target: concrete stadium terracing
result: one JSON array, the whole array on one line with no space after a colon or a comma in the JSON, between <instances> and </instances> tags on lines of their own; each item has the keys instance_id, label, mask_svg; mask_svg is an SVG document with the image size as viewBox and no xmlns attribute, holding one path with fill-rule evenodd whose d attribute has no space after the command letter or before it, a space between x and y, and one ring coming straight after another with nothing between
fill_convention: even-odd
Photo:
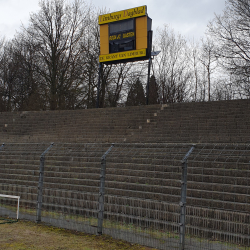
<instances>
[{"instance_id":1,"label":"concrete stadium terracing","mask_svg":"<svg viewBox=\"0 0 250 250\"><path fill-rule=\"evenodd\" d=\"M72 203L77 207L85 207L82 213L95 218L98 205L98 199L101 155L115 142L115 148L108 157L105 188L106 218L116 216L117 220L124 220L124 215L131 210L133 214L127 214L126 220L131 222L131 218L140 218L140 224L153 226L157 222L159 227L171 231L177 228L179 219L178 209L180 200L181 160L193 143L196 149L188 161L187 218L186 230L188 234L200 237L223 240L249 247L250 215L250 154L250 100L234 100L228 101L155 105L133 107L64 111L34 111L1 113L0 120L0 143L6 143L0 150L0 193L21 195L21 206L32 208L36 207L38 176L39 178L39 156L54 141L54 145L46 156L43 207L63 211ZM89 226L85 231L94 232L94 227ZM114 236L110 228L105 231ZM190 242L190 249L195 249ZM164 245L158 248L166 249ZM62 198L55 198L58 194ZM167 219L168 225L164 224ZM150 218L145 217L150 214Z\"/></svg>"},{"instance_id":2,"label":"concrete stadium terracing","mask_svg":"<svg viewBox=\"0 0 250 250\"><path fill-rule=\"evenodd\" d=\"M188 103L156 105L133 107L65 111L39 111L35 112L29 111L19 112L1 113L0 120L0 137L2 142L75 142L103 142L118 143L125 142L163 142L168 143L172 142L211 143L250 143L250 137L249 131L250 127L250 100L236 100L232 101L220 101L216 102Z\"/></svg>"}]
</instances>

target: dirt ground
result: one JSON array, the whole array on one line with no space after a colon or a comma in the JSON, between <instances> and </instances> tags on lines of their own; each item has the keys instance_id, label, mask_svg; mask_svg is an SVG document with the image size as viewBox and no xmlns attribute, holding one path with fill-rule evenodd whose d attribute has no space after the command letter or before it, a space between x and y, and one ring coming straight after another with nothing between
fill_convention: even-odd
<instances>
[{"instance_id":1,"label":"dirt ground","mask_svg":"<svg viewBox=\"0 0 250 250\"><path fill-rule=\"evenodd\" d=\"M152 248L145 247L128 243L120 240L114 240L112 237L104 235L102 236L91 235L74 231L66 230L26 221L20 221L16 223L0 224L0 249L3 250L70 250L107 250L121 250L125 249L138 250L152 250Z\"/></svg>"}]
</instances>

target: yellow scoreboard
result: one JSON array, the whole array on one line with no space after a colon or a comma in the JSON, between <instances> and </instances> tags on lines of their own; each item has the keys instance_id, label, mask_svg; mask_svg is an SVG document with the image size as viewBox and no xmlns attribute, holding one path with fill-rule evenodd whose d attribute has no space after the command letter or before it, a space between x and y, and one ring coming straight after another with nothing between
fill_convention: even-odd
<instances>
[{"instance_id":1,"label":"yellow scoreboard","mask_svg":"<svg viewBox=\"0 0 250 250\"><path fill-rule=\"evenodd\" d=\"M142 6L134 8L125 10L111 13L99 16L100 34L100 49L99 62L108 64L113 63L118 63L123 62L143 60L148 59L151 55L152 32L151 29L152 23L152 19L147 16L147 6Z\"/></svg>"}]
</instances>

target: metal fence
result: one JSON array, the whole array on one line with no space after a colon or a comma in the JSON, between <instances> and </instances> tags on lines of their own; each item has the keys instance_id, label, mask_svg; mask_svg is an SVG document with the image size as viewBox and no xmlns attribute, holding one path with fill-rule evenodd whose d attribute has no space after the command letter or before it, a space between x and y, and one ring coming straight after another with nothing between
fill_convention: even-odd
<instances>
[{"instance_id":1,"label":"metal fence","mask_svg":"<svg viewBox=\"0 0 250 250\"><path fill-rule=\"evenodd\" d=\"M55 226L81 231L93 234L107 234L119 239L160 249L250 249L250 202L250 183L249 179L250 169L250 145L180 144L153 143L149 144L131 144L127 143L110 145L93 143L81 144L16 144L3 144L0 148L0 193L8 195L20 195L20 213L19 218L45 222ZM0 202L0 216L15 217L13 205L13 201L1 197Z\"/></svg>"},{"instance_id":2,"label":"metal fence","mask_svg":"<svg viewBox=\"0 0 250 250\"><path fill-rule=\"evenodd\" d=\"M250 145L234 145L216 145L211 144L207 145L197 145L195 151L190 155L188 163L188 179L187 202L186 237L186 242L193 249L249 249L250 245L250 181ZM197 242L197 238L199 239L197 247L194 247L191 242Z\"/></svg>"}]
</instances>

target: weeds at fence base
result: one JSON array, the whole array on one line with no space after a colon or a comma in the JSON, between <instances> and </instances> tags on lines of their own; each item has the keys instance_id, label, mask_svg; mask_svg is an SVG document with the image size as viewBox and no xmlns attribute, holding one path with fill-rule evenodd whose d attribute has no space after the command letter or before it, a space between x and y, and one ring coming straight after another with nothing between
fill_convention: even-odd
<instances>
[{"instance_id":1,"label":"weeds at fence base","mask_svg":"<svg viewBox=\"0 0 250 250\"><path fill-rule=\"evenodd\" d=\"M6 218L0 217L0 224L2 224L15 223L19 221L16 219Z\"/></svg>"},{"instance_id":2,"label":"weeds at fence base","mask_svg":"<svg viewBox=\"0 0 250 250\"><path fill-rule=\"evenodd\" d=\"M44 223L37 224L26 220L20 219L16 225L12 224L8 224L0 226L1 241L0 245L0 249L9 249L13 250L28 249L40 250L41 249L48 249L83 250L92 250L96 249L109 250L117 250L115 249L124 250L154 250L150 248L136 244L132 244L126 241L113 239L111 236L105 235L100 236L93 235L86 233L50 226Z\"/></svg>"},{"instance_id":3,"label":"weeds at fence base","mask_svg":"<svg viewBox=\"0 0 250 250\"><path fill-rule=\"evenodd\" d=\"M164 241L170 239L179 240L179 235L178 231L170 231L151 227L139 226L132 223L128 223L116 220L103 219L103 229L115 229L118 231L134 233L150 238L157 239L160 243L164 244ZM216 250L220 248L224 249L250 250L250 247L225 241L215 238L200 237L196 235L186 234L185 237L185 241L194 249L198 249L199 246L201 246L205 249L209 249L209 247L214 246ZM42 210L42 217L53 218L66 221L69 223L77 224L78 223L87 224L95 228L98 224L98 220L95 216L91 217L86 217L86 216L60 212L56 211ZM28 208L24 207L20 207L20 213L27 214L36 215L36 209ZM18 220L11 218L7 217L0 217L0 224L6 224L18 222ZM1 206L12 211L15 211L15 207L9 205L5 205ZM107 235L103 237L108 237Z\"/></svg>"},{"instance_id":4,"label":"weeds at fence base","mask_svg":"<svg viewBox=\"0 0 250 250\"><path fill-rule=\"evenodd\" d=\"M127 223L109 220L105 219L103 223L105 229L106 228L110 229L114 228L117 230L134 232L137 233L150 237L160 240L163 239L168 239L170 238L179 239L179 235L178 232L172 232L164 230L158 230L155 228L146 227L142 227L135 225L131 223ZM97 225L97 221L96 219L96 223Z\"/></svg>"}]
</instances>

